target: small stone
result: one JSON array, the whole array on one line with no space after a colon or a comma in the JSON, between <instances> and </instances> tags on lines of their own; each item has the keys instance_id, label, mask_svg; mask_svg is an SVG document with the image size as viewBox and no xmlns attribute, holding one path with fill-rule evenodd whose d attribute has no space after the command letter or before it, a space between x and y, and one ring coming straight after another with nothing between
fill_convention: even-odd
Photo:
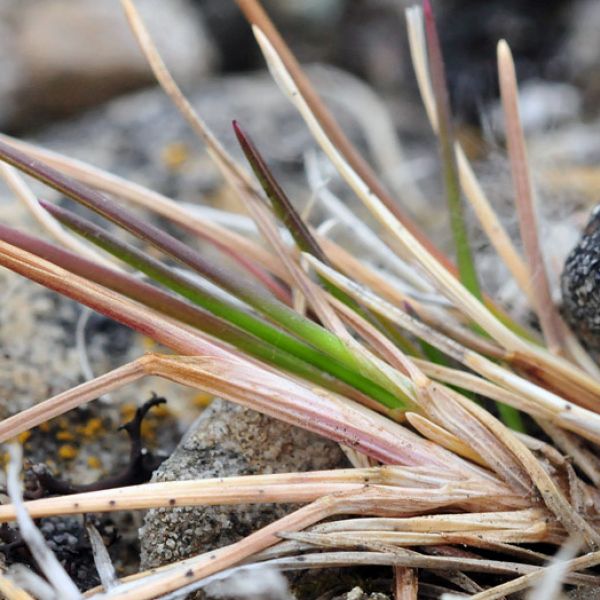
<instances>
[{"instance_id":1,"label":"small stone","mask_svg":"<svg viewBox=\"0 0 600 600\"><path fill-rule=\"evenodd\" d=\"M600 588L596 587L582 586L566 592L566 597L570 600L600 600Z\"/></svg>"},{"instance_id":2,"label":"small stone","mask_svg":"<svg viewBox=\"0 0 600 600\"><path fill-rule=\"evenodd\" d=\"M98 2L94 0L45 0L41 2L18 3L15 14L13 53L19 60L22 74L13 95L19 120L27 120L27 127L31 126L32 117L39 118L39 113L54 116L64 116L152 82L153 77L128 25L123 11L117 2ZM187 0L146 0L139 4L139 11L161 53L179 81L185 83L201 78L213 69L216 57L212 42L203 25L202 16Z\"/></svg>"},{"instance_id":3,"label":"small stone","mask_svg":"<svg viewBox=\"0 0 600 600\"><path fill-rule=\"evenodd\" d=\"M352 590L345 594L339 596L335 596L332 600L390 600L390 596L382 593L365 593L361 587L356 586Z\"/></svg>"},{"instance_id":4,"label":"small stone","mask_svg":"<svg viewBox=\"0 0 600 600\"><path fill-rule=\"evenodd\" d=\"M600 356L600 206L597 206L593 211L580 241L567 258L561 279L563 306L564 315L576 335L593 353Z\"/></svg>"},{"instance_id":5,"label":"small stone","mask_svg":"<svg viewBox=\"0 0 600 600\"><path fill-rule=\"evenodd\" d=\"M363 600L363 599L365 595L361 588L357 587L354 587L347 595L347 600Z\"/></svg>"},{"instance_id":6,"label":"small stone","mask_svg":"<svg viewBox=\"0 0 600 600\"><path fill-rule=\"evenodd\" d=\"M347 465L346 460L338 445L301 429L286 424L249 409L216 399L202 414L173 453L155 472L152 481L189 480L252 474L323 470ZM169 562L171 555L184 558L229 544L274 521L295 508L288 505L259 504L237 506L181 507L148 511L139 534L141 545L141 569L156 567ZM185 535L191 529L194 535Z\"/></svg>"}]
</instances>

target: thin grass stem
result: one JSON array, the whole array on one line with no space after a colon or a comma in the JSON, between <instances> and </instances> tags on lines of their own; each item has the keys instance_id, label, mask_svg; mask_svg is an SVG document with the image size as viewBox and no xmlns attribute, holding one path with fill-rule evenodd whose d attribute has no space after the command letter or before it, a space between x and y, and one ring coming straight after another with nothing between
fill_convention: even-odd
<instances>
[{"instance_id":1,"label":"thin grass stem","mask_svg":"<svg viewBox=\"0 0 600 600\"><path fill-rule=\"evenodd\" d=\"M498 45L498 67L501 96L504 112L508 152L515 191L515 198L521 236L525 252L530 279L530 294L535 300L534 305L549 349L554 353L564 352L559 316L552 300L549 281L538 238L538 227L535 213L532 184L529 171L526 147L519 113L517 83L514 64L509 45L502 39Z\"/></svg>"}]
</instances>

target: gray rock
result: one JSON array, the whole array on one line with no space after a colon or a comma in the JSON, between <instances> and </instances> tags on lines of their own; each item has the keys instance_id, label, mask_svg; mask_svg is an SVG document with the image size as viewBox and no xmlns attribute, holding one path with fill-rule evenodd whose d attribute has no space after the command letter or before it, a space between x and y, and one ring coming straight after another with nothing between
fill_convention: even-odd
<instances>
[{"instance_id":1,"label":"gray rock","mask_svg":"<svg viewBox=\"0 0 600 600\"><path fill-rule=\"evenodd\" d=\"M576 335L598 356L600 352L600 236L600 207L596 207L592 213L590 220L584 231L580 241L567 258L561 279L564 314Z\"/></svg>"},{"instance_id":2,"label":"gray rock","mask_svg":"<svg viewBox=\"0 0 600 600\"><path fill-rule=\"evenodd\" d=\"M523 128L526 135L544 131L568 121L575 121L579 119L582 100L578 89L572 85L565 83L536 80L530 80L520 85L519 94L519 106ZM491 119L494 130L504 140L505 132L503 110L499 100L491 111Z\"/></svg>"},{"instance_id":3,"label":"gray rock","mask_svg":"<svg viewBox=\"0 0 600 600\"><path fill-rule=\"evenodd\" d=\"M174 452L155 473L152 481L169 481L245 475L319 470L338 467L346 464L345 458L337 445L305 431L280 422L251 410L217 399L206 409ZM148 512L140 532L142 568L151 568L229 544L287 514L293 507L286 505L243 505L241 506L185 507L153 509Z\"/></svg>"},{"instance_id":4,"label":"gray rock","mask_svg":"<svg viewBox=\"0 0 600 600\"><path fill-rule=\"evenodd\" d=\"M81 348L77 347L75 332L81 311L78 304L43 288L4 268L0 268L0 419L16 413L81 383L85 378L80 365ZM157 380L146 379L111 394L112 402L92 401L81 408L54 419L20 437L27 464L45 463L58 476L77 484L87 484L120 471L128 464L130 446L126 433L117 431L117 427L130 419L135 407L147 399L154 390L170 399L168 412L162 411L160 417L151 414L146 424L144 440L154 450L164 454L172 450L180 436L176 411L169 410L180 400L183 404L192 395L178 386ZM85 349L94 373L100 374L134 359L143 353L142 340L126 328L93 313L87 324ZM139 513L118 513L113 520L119 530L120 540L111 550L116 565L127 573L136 570L138 554L134 551L139 523ZM35 227L22 206L0 189L0 222L34 233ZM77 560L69 559L68 564L79 583L89 583L86 559L79 552ZM75 552L68 543L70 538L61 538L64 543L65 555ZM67 527L80 522L79 517L63 519ZM5 488L5 468L0 470L0 487ZM96 572L89 554L91 572Z\"/></svg>"},{"instance_id":5,"label":"gray rock","mask_svg":"<svg viewBox=\"0 0 600 600\"><path fill-rule=\"evenodd\" d=\"M588 587L582 586L572 590L566 591L566 597L570 600L600 600L600 588L596 587Z\"/></svg>"},{"instance_id":6,"label":"gray rock","mask_svg":"<svg viewBox=\"0 0 600 600\"><path fill-rule=\"evenodd\" d=\"M2 63L9 57L13 68L4 71L0 91L9 102L1 116L12 125L29 127L44 117L61 117L100 103L114 96L150 83L152 76L131 32L118 2L108 2L56 0L17 0L0 5L0 13L7 12L0 27L6 27L0 46ZM165 59L180 82L187 84L203 77L215 67L216 55L210 37L204 27L201 14L186 0L176 0L166 3L159 0L147 0L138 4L145 22Z\"/></svg>"},{"instance_id":7,"label":"gray rock","mask_svg":"<svg viewBox=\"0 0 600 600\"><path fill-rule=\"evenodd\" d=\"M206 204L245 212L231 193L222 193L225 189L221 177L202 144L165 95L160 89L153 88L118 98L80 117L47 128L36 135L35 140L45 146L109 170L183 202ZM187 91L188 98L220 140L242 163L246 164L232 130L231 121L236 118L252 136L266 159L294 201L301 203L309 198L302 160L304 151L315 148L316 144L301 118L275 85L269 75L263 72L240 76L231 76L209 80ZM363 149L365 145L365 125L359 118L369 106L354 100L357 96L355 79L338 70L309 69L309 75L317 75L344 130Z\"/></svg>"},{"instance_id":8,"label":"gray rock","mask_svg":"<svg viewBox=\"0 0 600 600\"><path fill-rule=\"evenodd\" d=\"M572 10L568 11L569 19L567 23L568 28L563 49L562 60L567 67L571 76L584 91L587 102L592 109L597 109L597 102L600 92L600 79L598 75L598 57L600 53L600 40L597 34L600 27L600 4L594 0L584 0L573 3Z\"/></svg>"},{"instance_id":9,"label":"gray rock","mask_svg":"<svg viewBox=\"0 0 600 600\"><path fill-rule=\"evenodd\" d=\"M361 588L357 586L347 593L336 597L331 600L388 600L391 598L387 595L382 593L368 593L364 592Z\"/></svg>"},{"instance_id":10,"label":"gray rock","mask_svg":"<svg viewBox=\"0 0 600 600\"><path fill-rule=\"evenodd\" d=\"M264 4L276 20L282 19L298 27L307 25L321 30L336 26L339 22L344 12L347 8L348 0L306 0L300 3L293 0L267 0Z\"/></svg>"},{"instance_id":11,"label":"gray rock","mask_svg":"<svg viewBox=\"0 0 600 600\"><path fill-rule=\"evenodd\" d=\"M24 77L21 57L18 52L16 46L15 23L18 18L18 11L17 6L21 4L18 0L0 0L0 71L1 75L0 80L0 124L6 125L17 109L18 103L16 91L21 87Z\"/></svg>"}]
</instances>

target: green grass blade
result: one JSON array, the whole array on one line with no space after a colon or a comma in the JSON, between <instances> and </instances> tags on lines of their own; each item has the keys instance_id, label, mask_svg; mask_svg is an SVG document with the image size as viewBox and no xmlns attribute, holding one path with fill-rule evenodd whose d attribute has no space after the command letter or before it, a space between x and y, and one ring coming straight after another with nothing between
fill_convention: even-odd
<instances>
[{"instance_id":1,"label":"green grass blade","mask_svg":"<svg viewBox=\"0 0 600 600\"><path fill-rule=\"evenodd\" d=\"M58 171L0 141L0 159L43 182L122 227L140 239L153 245L180 263L184 264L248 304L284 328L304 339L326 354L355 370L360 369L368 372L370 367L363 362L336 336L322 327L299 314L267 293L263 289L229 273L205 261L200 254L179 240L155 226L144 221L120 207L117 203L95 190L66 176Z\"/></svg>"},{"instance_id":2,"label":"green grass blade","mask_svg":"<svg viewBox=\"0 0 600 600\"><path fill-rule=\"evenodd\" d=\"M115 271L37 238L0 224L0 239L47 260L68 271L137 301L165 315L194 327L212 336L231 344L247 353L268 363L291 372L335 392L343 393L347 390L339 381L317 368L275 346L245 332L227 321L188 303L156 287L127 274Z\"/></svg>"},{"instance_id":3,"label":"green grass blade","mask_svg":"<svg viewBox=\"0 0 600 600\"><path fill-rule=\"evenodd\" d=\"M449 99L444 64L437 30L431 6L429 0L424 0L423 6L424 10L426 34L433 90L435 98L438 127L438 138L440 147L446 193L451 227L453 235L460 279L464 286L478 299L482 301L482 295L470 247L464 213L453 143L453 129L451 120Z\"/></svg>"},{"instance_id":4,"label":"green grass blade","mask_svg":"<svg viewBox=\"0 0 600 600\"><path fill-rule=\"evenodd\" d=\"M444 65L439 38L431 5L429 0L424 0L423 4L426 34L432 83L435 98L438 127L438 137L440 146L448 208L454 241L460 280L468 291L482 302L483 298L470 246L462 199L454 149L454 140L449 98ZM503 421L514 429L524 431L524 426L519 413L514 408L506 406L498 406Z\"/></svg>"},{"instance_id":5,"label":"green grass blade","mask_svg":"<svg viewBox=\"0 0 600 600\"><path fill-rule=\"evenodd\" d=\"M404 408L409 400L392 393L357 372L338 362L311 346L256 316L206 291L188 278L177 273L160 262L81 217L42 200L41 205L58 220L87 239L150 277L161 284L230 323L272 345L348 384L390 408Z\"/></svg>"}]
</instances>

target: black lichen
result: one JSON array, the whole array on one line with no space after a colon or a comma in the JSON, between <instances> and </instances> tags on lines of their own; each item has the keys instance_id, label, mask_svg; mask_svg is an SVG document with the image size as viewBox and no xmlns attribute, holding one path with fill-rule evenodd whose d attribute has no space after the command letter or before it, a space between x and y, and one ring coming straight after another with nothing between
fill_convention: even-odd
<instances>
[{"instance_id":1,"label":"black lichen","mask_svg":"<svg viewBox=\"0 0 600 600\"><path fill-rule=\"evenodd\" d=\"M579 339L596 355L600 355L600 204L593 211L580 241L567 258L561 279L564 316Z\"/></svg>"}]
</instances>

